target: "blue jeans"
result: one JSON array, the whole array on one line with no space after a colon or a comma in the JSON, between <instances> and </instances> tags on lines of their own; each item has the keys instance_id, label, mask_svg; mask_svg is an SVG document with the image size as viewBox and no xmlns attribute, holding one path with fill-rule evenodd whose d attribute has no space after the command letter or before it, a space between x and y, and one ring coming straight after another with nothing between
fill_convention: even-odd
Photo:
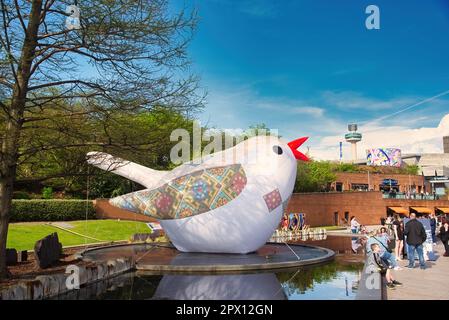
<instances>
[{"instance_id":1,"label":"blue jeans","mask_svg":"<svg viewBox=\"0 0 449 320\"><path fill-rule=\"evenodd\" d=\"M412 245L408 244L408 252L407 252L409 263L409 267L415 266L414 265L415 255L415 251L416 249L419 259L420 267L424 267L426 266L424 258L423 247L423 245L422 244L418 245Z\"/></svg>"},{"instance_id":2,"label":"blue jeans","mask_svg":"<svg viewBox=\"0 0 449 320\"><path fill-rule=\"evenodd\" d=\"M381 259L393 268L397 267L397 262L395 256L387 251L385 251L381 257Z\"/></svg>"}]
</instances>

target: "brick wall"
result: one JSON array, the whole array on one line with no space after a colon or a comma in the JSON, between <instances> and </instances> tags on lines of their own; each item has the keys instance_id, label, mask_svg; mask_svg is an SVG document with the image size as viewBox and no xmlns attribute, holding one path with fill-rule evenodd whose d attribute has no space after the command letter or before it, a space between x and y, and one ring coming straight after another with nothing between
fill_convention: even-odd
<instances>
[{"instance_id":1,"label":"brick wall","mask_svg":"<svg viewBox=\"0 0 449 320\"><path fill-rule=\"evenodd\" d=\"M362 224L369 225L380 224L380 217L386 217L388 207L392 206L403 207L408 210L411 207L426 207L433 210L437 207L449 207L449 200L417 200L395 199L383 199L381 192L344 192L322 193L297 193L293 194L287 208L287 212L300 212L306 214L306 223L312 226L316 226L335 225L335 214L337 214L338 226L342 223L341 219L345 218L345 211L349 217L356 216L358 221Z\"/></svg>"},{"instance_id":2,"label":"brick wall","mask_svg":"<svg viewBox=\"0 0 449 320\"><path fill-rule=\"evenodd\" d=\"M424 177L421 175L388 174L380 174L370 173L369 177L369 181L370 189L376 191L380 190L379 186L384 179L393 179L397 180L400 187L400 192L406 192L409 188L409 186L413 186L417 188L419 193L425 185L426 190L430 192L430 187L425 181ZM368 184L368 173L336 173L337 178L336 181L332 184L335 189L336 182L343 183L343 191L348 191L352 189L350 184Z\"/></svg>"},{"instance_id":3,"label":"brick wall","mask_svg":"<svg viewBox=\"0 0 449 320\"><path fill-rule=\"evenodd\" d=\"M156 222L157 220L144 215L138 214L112 206L109 202L109 199L96 199L94 202L94 206L96 211L96 215L97 219L117 219L134 221L149 222Z\"/></svg>"}]
</instances>

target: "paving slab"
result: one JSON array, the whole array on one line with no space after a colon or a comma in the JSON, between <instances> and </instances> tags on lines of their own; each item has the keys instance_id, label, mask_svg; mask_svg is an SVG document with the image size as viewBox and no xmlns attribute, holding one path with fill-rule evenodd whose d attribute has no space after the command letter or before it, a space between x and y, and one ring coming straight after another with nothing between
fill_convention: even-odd
<instances>
[{"instance_id":1,"label":"paving slab","mask_svg":"<svg viewBox=\"0 0 449 320\"><path fill-rule=\"evenodd\" d=\"M445 300L449 299L449 257L443 257L444 248L441 242L436 246L434 247L437 257L436 261L426 261L427 269L423 270L420 269L418 261L415 261L415 269L409 269L404 267L408 264L408 260L397 261L399 265L405 269L393 272L396 279L404 284L402 287L397 287L396 289L387 291L387 296L388 300Z\"/></svg>"}]
</instances>

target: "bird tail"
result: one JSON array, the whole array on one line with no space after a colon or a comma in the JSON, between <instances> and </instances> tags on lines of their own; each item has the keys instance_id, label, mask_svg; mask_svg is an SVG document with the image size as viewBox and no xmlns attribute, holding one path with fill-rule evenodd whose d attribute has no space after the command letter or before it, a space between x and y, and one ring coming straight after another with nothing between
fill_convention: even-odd
<instances>
[{"instance_id":1,"label":"bird tail","mask_svg":"<svg viewBox=\"0 0 449 320\"><path fill-rule=\"evenodd\" d=\"M92 165L106 171L111 172L136 182L148 188L152 188L158 185L162 179L169 171L160 171L148 168L144 166L102 152L89 152L87 155L87 162Z\"/></svg>"}]
</instances>

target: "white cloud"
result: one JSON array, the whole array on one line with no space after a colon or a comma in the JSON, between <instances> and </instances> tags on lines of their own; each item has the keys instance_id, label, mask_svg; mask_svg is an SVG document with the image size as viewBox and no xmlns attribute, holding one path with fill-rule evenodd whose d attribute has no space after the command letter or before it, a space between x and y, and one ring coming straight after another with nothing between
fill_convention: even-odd
<instances>
[{"instance_id":1,"label":"white cloud","mask_svg":"<svg viewBox=\"0 0 449 320\"><path fill-rule=\"evenodd\" d=\"M294 107L288 111L294 114L298 114L309 115L315 117L321 117L324 115L324 111L326 111L322 108L310 106L306 106L302 107Z\"/></svg>"},{"instance_id":2,"label":"white cloud","mask_svg":"<svg viewBox=\"0 0 449 320\"><path fill-rule=\"evenodd\" d=\"M363 139L358 145L358 155L361 159L366 155L365 150L369 148L380 147L396 147L401 149L403 153L438 153L442 152L442 137L449 134L449 114L446 114L441 120L438 126L434 127L430 127L412 128L398 125L394 126L369 125L359 127L359 131L363 134ZM344 141L344 131L341 134L329 136L323 138L311 147L311 156L317 159L337 160L339 156L339 142L343 141L344 148L343 149L344 159L350 159L350 145Z\"/></svg>"}]
</instances>

